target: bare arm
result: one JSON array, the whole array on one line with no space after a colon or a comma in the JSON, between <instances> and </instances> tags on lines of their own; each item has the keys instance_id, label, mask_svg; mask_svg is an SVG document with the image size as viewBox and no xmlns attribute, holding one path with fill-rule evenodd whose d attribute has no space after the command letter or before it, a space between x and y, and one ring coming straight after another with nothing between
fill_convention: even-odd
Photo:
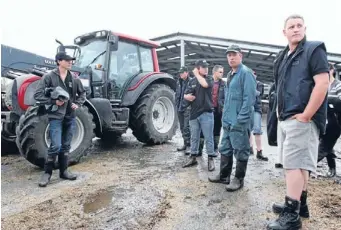
<instances>
[{"instance_id":1,"label":"bare arm","mask_svg":"<svg viewBox=\"0 0 341 230\"><path fill-rule=\"evenodd\" d=\"M328 73L321 73L314 76L315 86L311 94L308 104L305 109L303 115L304 113L304 116L310 119L316 112L319 108L323 102L328 91L329 81L329 77Z\"/></svg>"},{"instance_id":2,"label":"bare arm","mask_svg":"<svg viewBox=\"0 0 341 230\"><path fill-rule=\"evenodd\" d=\"M203 77L197 73L194 74L198 81L200 85L204 88L208 88L209 86L209 85L204 77Z\"/></svg>"}]
</instances>

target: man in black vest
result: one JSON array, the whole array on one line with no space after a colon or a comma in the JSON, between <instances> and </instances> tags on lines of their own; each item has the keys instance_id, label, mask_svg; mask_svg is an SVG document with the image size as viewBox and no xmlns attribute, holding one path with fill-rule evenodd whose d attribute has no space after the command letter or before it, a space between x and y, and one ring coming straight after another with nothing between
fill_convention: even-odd
<instances>
[{"instance_id":1,"label":"man in black vest","mask_svg":"<svg viewBox=\"0 0 341 230\"><path fill-rule=\"evenodd\" d=\"M297 229L301 228L302 224L300 217L309 217L309 213L307 203L307 187L309 176L309 172L316 172L319 140L319 135L325 131L327 112L327 94L329 83L329 72L326 48L323 42L316 42L306 41L305 33L306 29L303 17L299 15L292 15L286 19L283 32L288 41L288 46L282 51L277 56L274 63L274 73L277 96L278 138L278 147L286 174L285 178L286 180L287 191L284 204L273 204L273 212L280 213L279 218L269 223L267 229Z\"/></svg>"}]
</instances>

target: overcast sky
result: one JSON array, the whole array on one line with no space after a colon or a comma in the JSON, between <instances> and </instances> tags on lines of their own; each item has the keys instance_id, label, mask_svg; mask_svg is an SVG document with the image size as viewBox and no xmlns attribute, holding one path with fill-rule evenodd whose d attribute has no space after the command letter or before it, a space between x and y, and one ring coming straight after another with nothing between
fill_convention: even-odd
<instances>
[{"instance_id":1,"label":"overcast sky","mask_svg":"<svg viewBox=\"0 0 341 230\"><path fill-rule=\"evenodd\" d=\"M321 40L325 42L328 52L341 53L341 38L339 33L341 26L341 19L340 14L341 0L220 0L199 1L189 0L110 0L1 0L1 43L36 53L48 57L53 57L57 46L55 38L70 44L76 36L96 30L107 29L144 38L151 38L177 32L183 32L274 44L285 45L286 41L282 33L284 19L289 15L295 13L301 14L305 18L307 29L307 35L309 40Z\"/></svg>"}]
</instances>

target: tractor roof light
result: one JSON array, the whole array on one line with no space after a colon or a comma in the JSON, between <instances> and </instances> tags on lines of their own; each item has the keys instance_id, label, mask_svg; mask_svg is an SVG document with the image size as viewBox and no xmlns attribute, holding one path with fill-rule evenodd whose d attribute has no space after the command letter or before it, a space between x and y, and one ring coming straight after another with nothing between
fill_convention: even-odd
<instances>
[{"instance_id":1,"label":"tractor roof light","mask_svg":"<svg viewBox=\"0 0 341 230\"><path fill-rule=\"evenodd\" d=\"M107 31L99 31L97 32L96 32L95 36L98 37L105 37L107 35Z\"/></svg>"},{"instance_id":2,"label":"tractor roof light","mask_svg":"<svg viewBox=\"0 0 341 230\"><path fill-rule=\"evenodd\" d=\"M78 45L79 44L82 42L82 38L81 37L77 37L76 39L75 37L74 43Z\"/></svg>"}]
</instances>

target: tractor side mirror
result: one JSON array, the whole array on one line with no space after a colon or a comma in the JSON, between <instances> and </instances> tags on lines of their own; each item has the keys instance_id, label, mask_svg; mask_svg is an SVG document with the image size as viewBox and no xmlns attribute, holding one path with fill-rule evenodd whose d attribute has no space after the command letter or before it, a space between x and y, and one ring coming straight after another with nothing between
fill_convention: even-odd
<instances>
[{"instance_id":1,"label":"tractor side mirror","mask_svg":"<svg viewBox=\"0 0 341 230\"><path fill-rule=\"evenodd\" d=\"M65 52L69 55L76 58L76 59L80 56L81 52L81 48L80 50L79 46L71 45L67 46L63 45L60 41L56 39L56 41L59 45L57 49L57 53L60 52Z\"/></svg>"},{"instance_id":2,"label":"tractor side mirror","mask_svg":"<svg viewBox=\"0 0 341 230\"><path fill-rule=\"evenodd\" d=\"M111 34L108 36L108 40L110 45L110 51L117 51L118 49L118 36L114 35L115 34Z\"/></svg>"}]
</instances>

